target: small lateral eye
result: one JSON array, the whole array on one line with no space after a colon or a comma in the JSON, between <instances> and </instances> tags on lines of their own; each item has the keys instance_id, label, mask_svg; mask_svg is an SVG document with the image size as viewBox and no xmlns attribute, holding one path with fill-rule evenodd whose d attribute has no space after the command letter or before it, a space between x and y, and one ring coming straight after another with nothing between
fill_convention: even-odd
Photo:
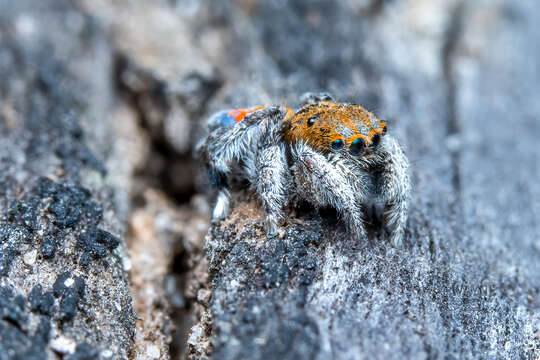
<instances>
[{"instance_id":1,"label":"small lateral eye","mask_svg":"<svg viewBox=\"0 0 540 360\"><path fill-rule=\"evenodd\" d=\"M317 118L313 117L311 119L310 117L307 121L307 125L310 127L316 122Z\"/></svg>"},{"instance_id":2,"label":"small lateral eye","mask_svg":"<svg viewBox=\"0 0 540 360\"><path fill-rule=\"evenodd\" d=\"M387 132L387 127L386 123L382 123L382 135L385 135Z\"/></svg>"},{"instance_id":3,"label":"small lateral eye","mask_svg":"<svg viewBox=\"0 0 540 360\"><path fill-rule=\"evenodd\" d=\"M380 143L381 137L381 135L377 134L376 134L372 137L371 141L371 145L374 147L376 146Z\"/></svg>"},{"instance_id":4,"label":"small lateral eye","mask_svg":"<svg viewBox=\"0 0 540 360\"><path fill-rule=\"evenodd\" d=\"M334 140L331 144L332 149L335 150L339 150L343 148L345 144L344 145L344 141L341 139L336 139L338 140Z\"/></svg>"}]
</instances>

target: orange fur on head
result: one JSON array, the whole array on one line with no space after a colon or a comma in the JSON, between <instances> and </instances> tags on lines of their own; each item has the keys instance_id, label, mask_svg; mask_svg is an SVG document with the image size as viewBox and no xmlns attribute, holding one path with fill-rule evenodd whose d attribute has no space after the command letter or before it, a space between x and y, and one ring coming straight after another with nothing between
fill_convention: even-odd
<instances>
[{"instance_id":1,"label":"orange fur on head","mask_svg":"<svg viewBox=\"0 0 540 360\"><path fill-rule=\"evenodd\" d=\"M372 139L375 134L383 134L386 124L382 122L360 105L354 105L329 102L322 102L315 104L309 104L304 106L293 115L286 116L284 120L287 124L285 135L286 140L290 143L296 142L302 140L312 147L316 150L322 152L329 152L331 149L331 143L338 139L342 139L348 148L356 138L361 137L367 145L371 144ZM345 134L342 132L345 128Z\"/></svg>"}]
</instances>

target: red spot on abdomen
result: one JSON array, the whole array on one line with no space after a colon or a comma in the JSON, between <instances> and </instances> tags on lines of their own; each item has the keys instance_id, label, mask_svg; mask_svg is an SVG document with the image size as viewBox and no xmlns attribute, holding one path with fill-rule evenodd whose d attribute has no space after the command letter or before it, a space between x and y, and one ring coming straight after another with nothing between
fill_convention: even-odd
<instances>
[{"instance_id":1,"label":"red spot on abdomen","mask_svg":"<svg viewBox=\"0 0 540 360\"><path fill-rule=\"evenodd\" d=\"M249 109L239 109L231 110L227 115L235 118L233 119L237 122L243 120L246 115L265 108L264 106L260 106Z\"/></svg>"}]
</instances>

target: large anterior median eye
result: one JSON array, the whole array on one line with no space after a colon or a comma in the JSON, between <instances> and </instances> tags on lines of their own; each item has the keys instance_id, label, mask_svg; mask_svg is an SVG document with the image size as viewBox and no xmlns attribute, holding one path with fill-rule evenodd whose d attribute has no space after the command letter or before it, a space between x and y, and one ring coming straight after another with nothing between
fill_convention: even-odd
<instances>
[{"instance_id":1,"label":"large anterior median eye","mask_svg":"<svg viewBox=\"0 0 540 360\"><path fill-rule=\"evenodd\" d=\"M339 150L343 148L345 144L344 145L344 141L341 139L336 139L338 140L334 140L331 144L332 149L335 150Z\"/></svg>"},{"instance_id":2,"label":"large anterior median eye","mask_svg":"<svg viewBox=\"0 0 540 360\"><path fill-rule=\"evenodd\" d=\"M355 156L360 154L363 152L365 145L364 141L362 138L358 138L354 140L350 146L350 151L351 155Z\"/></svg>"},{"instance_id":3,"label":"large anterior median eye","mask_svg":"<svg viewBox=\"0 0 540 360\"><path fill-rule=\"evenodd\" d=\"M371 140L371 146L375 147L379 144L381 139L381 135L377 134L373 135L373 136Z\"/></svg>"}]
</instances>

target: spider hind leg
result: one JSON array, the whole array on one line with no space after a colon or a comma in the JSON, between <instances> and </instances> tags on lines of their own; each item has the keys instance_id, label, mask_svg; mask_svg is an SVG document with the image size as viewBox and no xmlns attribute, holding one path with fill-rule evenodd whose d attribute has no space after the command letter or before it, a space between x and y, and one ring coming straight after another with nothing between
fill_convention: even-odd
<instances>
[{"instance_id":1,"label":"spider hind leg","mask_svg":"<svg viewBox=\"0 0 540 360\"><path fill-rule=\"evenodd\" d=\"M212 219L221 219L226 218L229 212L230 202L230 193L228 187L228 183L227 174L213 167L209 167L207 171L209 184L211 187L218 190L218 192L214 208L212 214Z\"/></svg>"}]
</instances>

